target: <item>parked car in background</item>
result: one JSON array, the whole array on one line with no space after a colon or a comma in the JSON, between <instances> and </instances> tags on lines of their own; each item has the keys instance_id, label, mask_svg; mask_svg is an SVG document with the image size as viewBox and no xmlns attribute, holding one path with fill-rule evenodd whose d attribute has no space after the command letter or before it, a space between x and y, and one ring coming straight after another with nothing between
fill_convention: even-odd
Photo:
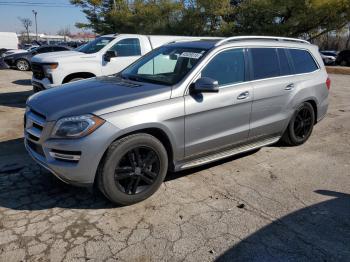
<instances>
[{"instance_id":1,"label":"parked car in background","mask_svg":"<svg viewBox=\"0 0 350 262\"><path fill-rule=\"evenodd\" d=\"M39 91L70 82L97 76L114 74L120 71L135 61L143 55L160 46L175 40L184 39L182 40L198 39L198 37L168 36L154 36L131 34L113 34L100 37L93 41L88 43L82 47L63 54L54 53L50 54L44 54L36 56L32 59L33 74L32 83L34 91Z\"/></svg>"},{"instance_id":2,"label":"parked car in background","mask_svg":"<svg viewBox=\"0 0 350 262\"><path fill-rule=\"evenodd\" d=\"M345 50L341 51L338 55L336 59L336 64L342 66L350 66L350 50Z\"/></svg>"},{"instance_id":3,"label":"parked car in background","mask_svg":"<svg viewBox=\"0 0 350 262\"><path fill-rule=\"evenodd\" d=\"M39 47L40 46L32 46L27 49L12 49L7 51L2 54L2 57L8 56L8 55L21 53L30 52Z\"/></svg>"},{"instance_id":4,"label":"parked car in background","mask_svg":"<svg viewBox=\"0 0 350 262\"><path fill-rule=\"evenodd\" d=\"M18 44L19 44L17 35L16 33L8 32L0 32L0 56L5 52L8 50L13 49L17 49L19 48Z\"/></svg>"},{"instance_id":5,"label":"parked car in background","mask_svg":"<svg viewBox=\"0 0 350 262\"><path fill-rule=\"evenodd\" d=\"M25 146L31 156L41 165L67 183L83 186L91 186L95 183L110 201L124 205L132 204L147 198L159 188L169 170L177 171L201 165L275 143L281 139L289 145L300 145L308 140L316 123L323 119L327 112L330 81L317 47L303 40L286 38L260 37L233 37L218 41L181 41L162 46L147 54L118 74L70 83L46 92L40 92L28 98L25 116Z\"/></svg>"},{"instance_id":6,"label":"parked car in background","mask_svg":"<svg viewBox=\"0 0 350 262\"><path fill-rule=\"evenodd\" d=\"M36 55L50 52L69 51L70 49L66 47L60 46L40 46L28 52L25 52L14 54L9 55L3 58L3 60L8 67L11 67L16 68L21 71L27 71L31 69L31 66L30 61L32 57Z\"/></svg>"},{"instance_id":7,"label":"parked car in background","mask_svg":"<svg viewBox=\"0 0 350 262\"><path fill-rule=\"evenodd\" d=\"M322 58L324 63L327 65L334 65L336 60L337 54L337 52L335 51L331 51L323 50L325 51L320 51L321 55Z\"/></svg>"}]
</instances>

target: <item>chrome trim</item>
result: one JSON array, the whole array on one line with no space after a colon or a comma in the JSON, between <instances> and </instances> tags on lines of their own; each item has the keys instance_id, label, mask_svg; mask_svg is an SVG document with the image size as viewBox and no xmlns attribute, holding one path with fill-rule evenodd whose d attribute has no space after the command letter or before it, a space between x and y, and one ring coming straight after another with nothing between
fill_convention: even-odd
<instances>
[{"instance_id":1,"label":"chrome trim","mask_svg":"<svg viewBox=\"0 0 350 262\"><path fill-rule=\"evenodd\" d=\"M30 127L32 128L26 129L26 132L33 136L37 137L39 139L41 135L41 130L38 129L34 127Z\"/></svg>"},{"instance_id":2,"label":"chrome trim","mask_svg":"<svg viewBox=\"0 0 350 262\"><path fill-rule=\"evenodd\" d=\"M64 154L55 152L49 152L50 156L56 159L68 160L73 161L79 161L81 156L79 155Z\"/></svg>"},{"instance_id":3,"label":"chrome trim","mask_svg":"<svg viewBox=\"0 0 350 262\"><path fill-rule=\"evenodd\" d=\"M311 44L310 42L302 39L294 38L283 37L265 36L236 36L232 37L229 37L217 42L215 45L215 46L219 46L223 44L232 42L233 41L255 40L261 41L262 40L267 40L284 41L295 42L307 44Z\"/></svg>"},{"instance_id":4,"label":"chrome trim","mask_svg":"<svg viewBox=\"0 0 350 262\"><path fill-rule=\"evenodd\" d=\"M32 121L41 126L44 127L45 123L45 120L37 115L30 111L27 114L27 118L31 119Z\"/></svg>"}]
</instances>

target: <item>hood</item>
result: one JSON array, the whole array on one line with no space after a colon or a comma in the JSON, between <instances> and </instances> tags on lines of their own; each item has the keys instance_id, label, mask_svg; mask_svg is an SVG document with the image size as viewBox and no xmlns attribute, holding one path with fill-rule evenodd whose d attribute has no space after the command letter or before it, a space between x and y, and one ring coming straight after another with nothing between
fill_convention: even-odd
<instances>
[{"instance_id":1,"label":"hood","mask_svg":"<svg viewBox=\"0 0 350 262\"><path fill-rule=\"evenodd\" d=\"M145 83L134 82L120 79L114 76L108 76L79 81L70 83L31 95L27 101L27 105L36 111L46 116L47 121L55 121L62 117L71 116L76 116L91 113L100 116L104 114L133 107L165 100L170 99L171 87Z\"/></svg>"},{"instance_id":2,"label":"hood","mask_svg":"<svg viewBox=\"0 0 350 262\"><path fill-rule=\"evenodd\" d=\"M70 58L68 59L75 58L88 58L93 56L95 55L87 54L75 51L60 51L58 52L52 52L35 55L32 59L32 62L36 62L40 63L45 62L58 62L64 59Z\"/></svg>"}]
</instances>

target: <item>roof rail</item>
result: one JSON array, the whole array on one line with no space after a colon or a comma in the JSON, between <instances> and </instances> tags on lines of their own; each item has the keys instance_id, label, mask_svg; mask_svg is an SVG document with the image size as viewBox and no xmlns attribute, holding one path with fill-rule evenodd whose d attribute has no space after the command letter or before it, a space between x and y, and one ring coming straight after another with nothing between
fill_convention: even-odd
<instances>
[{"instance_id":1,"label":"roof rail","mask_svg":"<svg viewBox=\"0 0 350 262\"><path fill-rule=\"evenodd\" d=\"M215 46L218 46L227 43L235 41L250 40L267 40L284 41L297 42L307 44L311 44L308 41L296 38L281 37L265 36L236 36L232 37L229 37L222 40L216 43Z\"/></svg>"},{"instance_id":2,"label":"roof rail","mask_svg":"<svg viewBox=\"0 0 350 262\"><path fill-rule=\"evenodd\" d=\"M180 42L189 42L193 41L208 40L224 40L224 38L220 37L191 37L187 38L177 39L169 42L168 44L170 44Z\"/></svg>"}]
</instances>

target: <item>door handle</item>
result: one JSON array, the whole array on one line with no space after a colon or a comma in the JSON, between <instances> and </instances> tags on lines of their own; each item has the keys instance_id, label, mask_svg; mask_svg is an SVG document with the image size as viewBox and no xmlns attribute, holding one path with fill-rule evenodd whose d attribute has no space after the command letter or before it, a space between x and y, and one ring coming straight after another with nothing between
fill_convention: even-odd
<instances>
[{"instance_id":1,"label":"door handle","mask_svg":"<svg viewBox=\"0 0 350 262\"><path fill-rule=\"evenodd\" d=\"M247 91L242 93L236 98L239 100L241 100L247 98L249 96L249 92Z\"/></svg>"},{"instance_id":2,"label":"door handle","mask_svg":"<svg viewBox=\"0 0 350 262\"><path fill-rule=\"evenodd\" d=\"M284 89L288 91L294 89L294 83L290 83L292 84L287 85Z\"/></svg>"}]
</instances>

